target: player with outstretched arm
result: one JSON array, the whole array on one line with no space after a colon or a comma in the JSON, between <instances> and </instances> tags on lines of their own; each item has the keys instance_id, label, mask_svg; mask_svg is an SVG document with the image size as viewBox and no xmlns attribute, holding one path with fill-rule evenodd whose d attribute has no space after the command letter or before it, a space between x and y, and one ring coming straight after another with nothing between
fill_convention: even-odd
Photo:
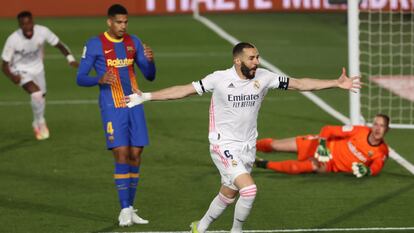
<instances>
[{"instance_id":1,"label":"player with outstretched arm","mask_svg":"<svg viewBox=\"0 0 414 233\"><path fill-rule=\"evenodd\" d=\"M269 89L296 90L302 91L317 90L337 87L348 90L355 90L360 88L359 77L347 78L344 68L341 75L337 80L319 80L306 78L298 79L280 76L265 69L259 68L259 53L256 47L250 43L242 42L233 47L233 66L226 70L217 71L198 81L185 85L172 87L149 93L137 93L125 97L128 106L132 107L146 101L178 99L195 94L203 95L204 93L211 92L209 135L211 158L221 174L221 186L218 194L211 203L209 208L200 221L196 221L191 224L192 232L205 232L211 223L221 215L228 205L234 202L238 193L239 197L236 203L233 224L230 232L235 233L242 232L242 227L249 214L256 196L257 188L250 173L255 159L257 131L257 116L262 102Z\"/></svg>"}]
</instances>

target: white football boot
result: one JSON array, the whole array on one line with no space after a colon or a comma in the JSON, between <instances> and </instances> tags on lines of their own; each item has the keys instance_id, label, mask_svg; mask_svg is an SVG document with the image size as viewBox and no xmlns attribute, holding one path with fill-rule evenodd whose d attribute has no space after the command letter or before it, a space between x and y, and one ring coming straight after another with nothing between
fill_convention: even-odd
<instances>
[{"instance_id":1,"label":"white football boot","mask_svg":"<svg viewBox=\"0 0 414 233\"><path fill-rule=\"evenodd\" d=\"M133 225L132 218L131 209L129 208L123 208L120 213L118 218L119 222L119 226L124 227L125 227Z\"/></svg>"},{"instance_id":2,"label":"white football boot","mask_svg":"<svg viewBox=\"0 0 414 233\"><path fill-rule=\"evenodd\" d=\"M137 215L137 211L138 211L137 209L133 209L133 207L131 206L129 207L131 215L131 219L134 224L148 224L149 222L149 221L142 218Z\"/></svg>"}]
</instances>

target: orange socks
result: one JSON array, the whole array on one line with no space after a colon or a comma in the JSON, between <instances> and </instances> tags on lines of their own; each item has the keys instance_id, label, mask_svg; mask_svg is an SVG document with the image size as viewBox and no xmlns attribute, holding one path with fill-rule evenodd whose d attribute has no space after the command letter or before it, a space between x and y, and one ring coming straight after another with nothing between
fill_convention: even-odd
<instances>
[{"instance_id":1,"label":"orange socks","mask_svg":"<svg viewBox=\"0 0 414 233\"><path fill-rule=\"evenodd\" d=\"M272 142L272 138L265 138L263 139L257 140L256 147L257 151L268 153L273 151L271 144Z\"/></svg>"},{"instance_id":2,"label":"orange socks","mask_svg":"<svg viewBox=\"0 0 414 233\"><path fill-rule=\"evenodd\" d=\"M280 162L269 161L267 164L267 169L269 169L273 170L277 172L291 174L310 173L314 171L313 168L312 161L308 160L304 161L288 160L284 161L280 161Z\"/></svg>"}]
</instances>

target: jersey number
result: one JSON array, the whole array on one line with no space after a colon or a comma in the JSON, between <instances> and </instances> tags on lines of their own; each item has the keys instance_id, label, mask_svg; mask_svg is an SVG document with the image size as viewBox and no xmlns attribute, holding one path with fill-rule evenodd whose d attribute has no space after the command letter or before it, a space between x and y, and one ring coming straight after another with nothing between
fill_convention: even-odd
<instances>
[{"instance_id":1,"label":"jersey number","mask_svg":"<svg viewBox=\"0 0 414 233\"><path fill-rule=\"evenodd\" d=\"M233 159L233 155L231 155L229 150L225 150L224 153L224 155L228 158L229 158Z\"/></svg>"},{"instance_id":2,"label":"jersey number","mask_svg":"<svg viewBox=\"0 0 414 233\"><path fill-rule=\"evenodd\" d=\"M107 126L106 129L107 133L112 135L114 132L113 125L112 127L112 122L110 121L111 122L107 122Z\"/></svg>"}]
</instances>

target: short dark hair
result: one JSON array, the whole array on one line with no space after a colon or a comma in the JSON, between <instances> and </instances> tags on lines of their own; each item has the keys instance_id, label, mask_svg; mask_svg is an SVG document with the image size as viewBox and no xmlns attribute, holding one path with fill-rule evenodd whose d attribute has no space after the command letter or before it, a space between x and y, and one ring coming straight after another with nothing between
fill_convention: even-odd
<instances>
[{"instance_id":1,"label":"short dark hair","mask_svg":"<svg viewBox=\"0 0 414 233\"><path fill-rule=\"evenodd\" d=\"M118 14L125 15L127 15L128 14L127 9L123 6L119 4L115 4L113 5L108 8L108 12L107 13L108 17L113 17Z\"/></svg>"},{"instance_id":2,"label":"short dark hair","mask_svg":"<svg viewBox=\"0 0 414 233\"><path fill-rule=\"evenodd\" d=\"M233 57L235 57L241 54L242 53L244 48L254 48L256 47L252 44L247 42L241 42L237 44L233 47Z\"/></svg>"},{"instance_id":3,"label":"short dark hair","mask_svg":"<svg viewBox=\"0 0 414 233\"><path fill-rule=\"evenodd\" d=\"M390 118L388 115L381 113L379 113L375 115L375 117L379 117L383 118L387 127L388 128L389 128Z\"/></svg>"},{"instance_id":4,"label":"short dark hair","mask_svg":"<svg viewBox=\"0 0 414 233\"><path fill-rule=\"evenodd\" d=\"M17 18L19 20L26 17L32 18L32 13L29 11L20 11L22 12L18 13Z\"/></svg>"}]
</instances>

